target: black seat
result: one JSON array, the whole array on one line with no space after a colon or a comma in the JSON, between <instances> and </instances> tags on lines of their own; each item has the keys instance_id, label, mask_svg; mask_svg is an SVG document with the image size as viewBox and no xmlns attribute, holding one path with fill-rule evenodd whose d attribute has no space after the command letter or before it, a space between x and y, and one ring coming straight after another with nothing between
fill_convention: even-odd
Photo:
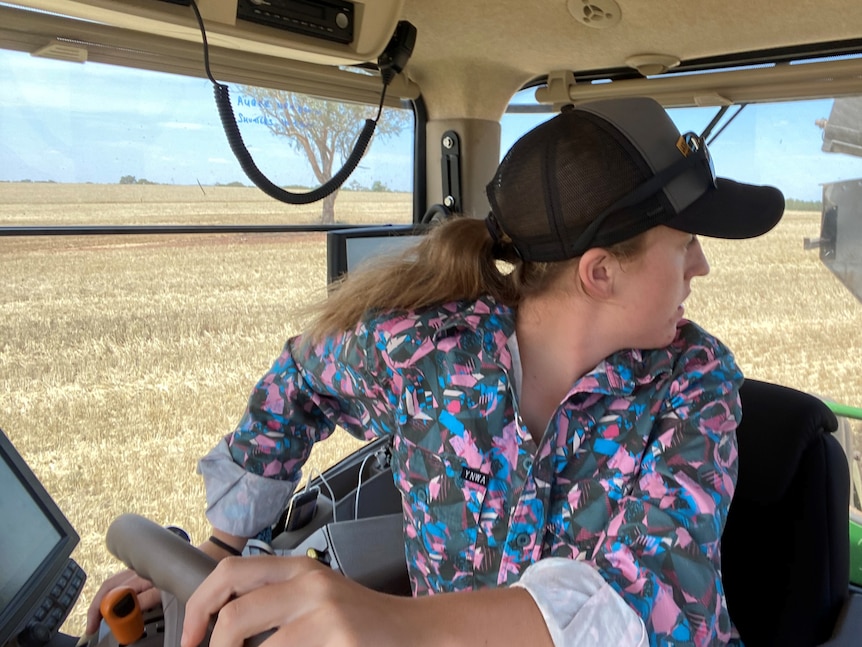
<instances>
[{"instance_id":1,"label":"black seat","mask_svg":"<svg viewBox=\"0 0 862 647\"><path fill-rule=\"evenodd\" d=\"M837 418L819 399L797 390L748 379L740 390L743 415L738 431L740 472L721 545L723 576L730 614L746 647L776 646L809 647L828 641L849 591L849 504L850 490L848 464L842 448L831 434L837 427Z\"/></svg>"}]
</instances>

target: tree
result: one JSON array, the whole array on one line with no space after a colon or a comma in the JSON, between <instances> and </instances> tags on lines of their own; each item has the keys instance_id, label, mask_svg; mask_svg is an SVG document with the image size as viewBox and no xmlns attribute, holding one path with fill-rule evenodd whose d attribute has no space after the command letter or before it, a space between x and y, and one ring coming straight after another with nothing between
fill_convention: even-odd
<instances>
[{"instance_id":1,"label":"tree","mask_svg":"<svg viewBox=\"0 0 862 647\"><path fill-rule=\"evenodd\" d=\"M138 184L149 185L155 183L143 178L138 179L134 176L130 175L124 175L119 179L119 184Z\"/></svg>"},{"instance_id":2,"label":"tree","mask_svg":"<svg viewBox=\"0 0 862 647\"><path fill-rule=\"evenodd\" d=\"M321 185L329 180L341 167L352 151L367 118L374 118L377 108L372 106L319 99L292 92L247 86L241 86L242 95L239 99L240 104L247 107L258 107L262 116L262 121L274 135L287 138L292 148L306 155L316 179ZM412 123L412 114L402 110L385 109L376 127L374 139L384 139L396 135ZM330 224L335 222L334 206L338 191L323 199L321 223Z\"/></svg>"}]
</instances>

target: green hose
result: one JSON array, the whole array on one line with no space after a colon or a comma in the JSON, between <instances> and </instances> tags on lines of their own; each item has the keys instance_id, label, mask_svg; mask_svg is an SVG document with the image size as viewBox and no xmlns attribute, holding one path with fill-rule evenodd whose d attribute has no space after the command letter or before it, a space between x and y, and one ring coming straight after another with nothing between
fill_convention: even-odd
<instances>
[{"instance_id":1,"label":"green hose","mask_svg":"<svg viewBox=\"0 0 862 647\"><path fill-rule=\"evenodd\" d=\"M862 517L856 512L851 510L849 527L850 541L850 581L857 585L862 585Z\"/></svg>"},{"instance_id":2,"label":"green hose","mask_svg":"<svg viewBox=\"0 0 862 647\"><path fill-rule=\"evenodd\" d=\"M862 513L852 507L855 503L851 498L851 506L849 523L850 545L850 582L862 586ZM862 408L826 401L826 404L835 415L849 419L862 420ZM850 456L851 495L862 496L862 478L855 460Z\"/></svg>"},{"instance_id":3,"label":"green hose","mask_svg":"<svg viewBox=\"0 0 862 647\"><path fill-rule=\"evenodd\" d=\"M862 408L826 401L826 404L835 415L853 419L862 420Z\"/></svg>"}]
</instances>

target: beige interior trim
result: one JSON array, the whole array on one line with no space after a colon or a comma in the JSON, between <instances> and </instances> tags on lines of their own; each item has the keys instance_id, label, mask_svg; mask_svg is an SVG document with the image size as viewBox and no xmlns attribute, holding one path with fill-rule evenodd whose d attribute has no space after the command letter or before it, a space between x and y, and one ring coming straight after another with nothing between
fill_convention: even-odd
<instances>
[{"instance_id":1,"label":"beige interior trim","mask_svg":"<svg viewBox=\"0 0 862 647\"><path fill-rule=\"evenodd\" d=\"M557 83L537 89L536 100L542 103L561 103L560 91L566 91L572 103L613 97L636 96L650 96L667 106L714 106L746 103L855 95L862 92L862 58L855 58L770 67L741 69L709 73L671 75L594 84L569 84L561 90L559 80L564 76L558 73L553 76Z\"/></svg>"},{"instance_id":2,"label":"beige interior trim","mask_svg":"<svg viewBox=\"0 0 862 647\"><path fill-rule=\"evenodd\" d=\"M203 52L200 40L191 42L146 34L141 32L0 6L0 47L33 53L58 41L86 50L87 61L160 71L198 77L204 77ZM381 82L377 73L364 74L333 67L214 47L210 47L210 58L213 74L219 82L248 84L376 105L379 101ZM398 107L401 99L416 99L419 95L418 87L399 74L388 88L386 106Z\"/></svg>"},{"instance_id":3,"label":"beige interior trim","mask_svg":"<svg viewBox=\"0 0 862 647\"><path fill-rule=\"evenodd\" d=\"M345 44L310 37L284 30L237 19L237 0L196 0L207 29L212 46L327 65L347 65L375 61L390 40L402 11L403 0L379 0L355 1L354 36L353 42ZM107 25L163 35L180 40L200 42L199 28L190 7L153 0L3 0L9 3L75 17Z\"/></svg>"},{"instance_id":4,"label":"beige interior trim","mask_svg":"<svg viewBox=\"0 0 862 647\"><path fill-rule=\"evenodd\" d=\"M0 47L32 52L47 48L48 52L86 60L195 76L203 76L201 37L187 7L151 0L5 0L12 3L103 17L122 13L135 28L121 27L0 6ZM667 106L707 106L845 96L862 93L862 58L760 68L751 68L709 73L673 74L604 83L574 83L569 72L552 73L551 89L539 88L535 94L541 103L557 104L626 96L651 96ZM256 48L256 38L267 45L267 38L250 29L223 47L217 39L211 39L212 70L220 81L258 85L344 100L374 103L379 99L379 78L344 71L331 63L340 57L327 58L328 64L312 63L291 49L289 33L279 47ZM408 66L406 73L423 85L423 93L431 119L461 118L498 119L511 95L526 79L521 71L445 58L426 69ZM421 87L401 74L387 92L387 105L398 105L398 98L416 99ZM198 0L214 16L237 4L236 0ZM403 0L381 0L396 17ZM172 27L180 15L189 31L179 36ZM152 14L155 6L160 21L137 14ZM377 1L366 0L378 11Z\"/></svg>"}]
</instances>

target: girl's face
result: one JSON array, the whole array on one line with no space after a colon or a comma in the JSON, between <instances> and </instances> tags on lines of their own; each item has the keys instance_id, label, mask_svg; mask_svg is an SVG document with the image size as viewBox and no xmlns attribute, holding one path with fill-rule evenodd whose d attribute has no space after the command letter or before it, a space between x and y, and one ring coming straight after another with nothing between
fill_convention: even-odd
<instances>
[{"instance_id":1,"label":"girl's face","mask_svg":"<svg viewBox=\"0 0 862 647\"><path fill-rule=\"evenodd\" d=\"M683 303L691 291L691 279L696 276L705 276L709 271L709 265L696 236L664 226L657 226L647 232L642 252L634 259L622 263L615 286L624 312L620 322L628 342L627 347L647 349L664 347L674 339L677 326L684 313Z\"/></svg>"}]
</instances>

